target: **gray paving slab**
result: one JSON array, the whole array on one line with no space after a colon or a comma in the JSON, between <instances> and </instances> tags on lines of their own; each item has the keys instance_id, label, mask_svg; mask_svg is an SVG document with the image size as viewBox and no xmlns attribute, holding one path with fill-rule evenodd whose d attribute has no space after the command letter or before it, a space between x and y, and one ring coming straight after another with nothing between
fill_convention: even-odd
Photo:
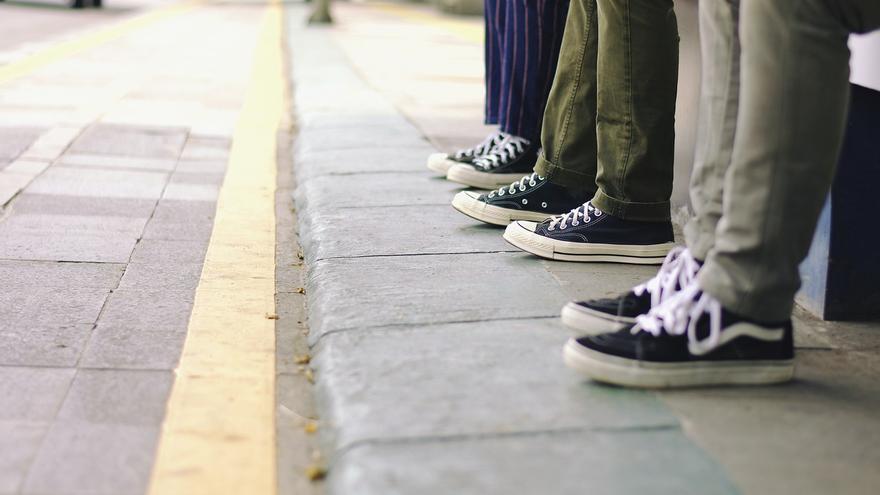
<instances>
[{"instance_id":1,"label":"gray paving slab","mask_svg":"<svg viewBox=\"0 0 880 495\"><path fill-rule=\"evenodd\" d=\"M167 328L148 328L129 326L97 325L80 360L80 368L144 369L149 370L173 370L177 365L185 338L185 327Z\"/></svg>"},{"instance_id":2,"label":"gray paving slab","mask_svg":"<svg viewBox=\"0 0 880 495\"><path fill-rule=\"evenodd\" d=\"M466 435L492 435L585 428L638 428L677 427L678 421L661 402L649 393L635 393L588 383L566 368L559 358L559 350L570 334L554 319L527 319L351 331L329 335L321 341L315 365L320 378L319 387L325 420L335 427L335 451L364 441L432 437L454 437Z\"/></svg>"},{"instance_id":3,"label":"gray paving slab","mask_svg":"<svg viewBox=\"0 0 880 495\"><path fill-rule=\"evenodd\" d=\"M657 273L658 266L650 266L630 265L611 263L564 263L541 260L539 261L559 283L561 288L571 300L583 300L610 297L615 297L648 280Z\"/></svg>"},{"instance_id":4,"label":"gray paving slab","mask_svg":"<svg viewBox=\"0 0 880 495\"><path fill-rule=\"evenodd\" d=\"M28 193L109 198L154 199L160 198L169 175L165 172L125 171L100 169L65 167L50 167L46 172L32 182L27 189Z\"/></svg>"},{"instance_id":5,"label":"gray paving slab","mask_svg":"<svg viewBox=\"0 0 880 495\"><path fill-rule=\"evenodd\" d=\"M339 132L357 132L367 128L379 127L389 130L411 131L415 125L398 113L383 113L365 113L355 116L330 113L299 116L297 126L300 131L307 130L328 130L333 129ZM420 140L424 137L420 134L416 139Z\"/></svg>"},{"instance_id":6,"label":"gray paving slab","mask_svg":"<svg viewBox=\"0 0 880 495\"><path fill-rule=\"evenodd\" d=\"M89 324L49 326L38 326L25 322L0 324L0 366L32 366L75 367L92 331L93 326Z\"/></svg>"},{"instance_id":7,"label":"gray paving slab","mask_svg":"<svg viewBox=\"0 0 880 495\"><path fill-rule=\"evenodd\" d=\"M567 300L555 281L538 265L518 254L487 254L402 256L347 259L334 259L317 262L310 267L308 282L310 336L313 342L330 331L396 324L429 324L451 322L558 316L559 307ZM521 287L529 287L530 291L523 291Z\"/></svg>"},{"instance_id":8,"label":"gray paving slab","mask_svg":"<svg viewBox=\"0 0 880 495\"><path fill-rule=\"evenodd\" d=\"M141 234L147 221L145 217L94 216L72 215L30 214L13 213L0 224L0 236L13 236L21 233L43 235L47 237L70 235L112 235L117 233L136 238Z\"/></svg>"},{"instance_id":9,"label":"gray paving slab","mask_svg":"<svg viewBox=\"0 0 880 495\"><path fill-rule=\"evenodd\" d=\"M108 299L99 321L101 325L143 328L148 329L174 330L186 328L192 307L194 295L192 290L170 290L160 287L150 288L119 289L113 292Z\"/></svg>"},{"instance_id":10,"label":"gray paving slab","mask_svg":"<svg viewBox=\"0 0 880 495\"><path fill-rule=\"evenodd\" d=\"M117 286L126 266L122 264L100 263L66 263L50 262L6 261L0 260L0 279L6 289L33 287L57 287L102 288L111 289Z\"/></svg>"},{"instance_id":11,"label":"gray paving slab","mask_svg":"<svg viewBox=\"0 0 880 495\"><path fill-rule=\"evenodd\" d=\"M425 205L421 206L341 208L329 210L309 209L306 214L300 215L300 227L307 263L326 258L412 254L445 254L510 251L520 252L502 239L503 229L473 221L446 205Z\"/></svg>"},{"instance_id":12,"label":"gray paving slab","mask_svg":"<svg viewBox=\"0 0 880 495\"><path fill-rule=\"evenodd\" d=\"M227 167L227 162L225 159L221 160L209 160L197 159L181 159L177 164L176 171L186 173L215 173L220 174L224 173Z\"/></svg>"},{"instance_id":13,"label":"gray paving slab","mask_svg":"<svg viewBox=\"0 0 880 495\"><path fill-rule=\"evenodd\" d=\"M3 407L0 407L0 421L30 421L34 422L51 421L56 415L66 395L75 373L75 369L0 366L0 397L3 397Z\"/></svg>"},{"instance_id":14,"label":"gray paving slab","mask_svg":"<svg viewBox=\"0 0 880 495\"><path fill-rule=\"evenodd\" d=\"M387 151L368 148L358 149L300 151L295 157L296 166L295 171L298 179L301 183L311 178L326 175L339 175L360 174L382 172L426 172L427 157L435 150L419 146L398 148L392 154Z\"/></svg>"},{"instance_id":15,"label":"gray paving slab","mask_svg":"<svg viewBox=\"0 0 880 495\"><path fill-rule=\"evenodd\" d=\"M721 468L691 444L679 430L673 430L618 432L563 432L536 436L496 438L457 439L420 443L369 444L350 451L332 469L327 492L387 495L507 494L530 495L581 495L587 493L623 495L663 494L714 495L738 493Z\"/></svg>"},{"instance_id":16,"label":"gray paving slab","mask_svg":"<svg viewBox=\"0 0 880 495\"><path fill-rule=\"evenodd\" d=\"M799 349L794 383L783 387L735 388L704 390L687 390L663 392L660 397L689 424L689 434L717 460L723 463L732 478L747 493L829 493L874 494L880 484L880 417L877 413L880 408L880 365L876 353L880 339L875 328L873 333L857 337L862 349ZM836 333L851 334L845 338L853 338L853 329L838 326Z\"/></svg>"},{"instance_id":17,"label":"gray paving slab","mask_svg":"<svg viewBox=\"0 0 880 495\"><path fill-rule=\"evenodd\" d=\"M150 170L153 171L170 171L174 170L177 162L175 158L149 158L125 156L73 153L66 153L59 158L56 164L62 166L68 165L82 167L93 167L115 169Z\"/></svg>"},{"instance_id":18,"label":"gray paving slab","mask_svg":"<svg viewBox=\"0 0 880 495\"><path fill-rule=\"evenodd\" d=\"M24 495L34 495L52 493L86 493L96 495L119 495L141 493L145 491L148 483L159 431L157 427L99 424L74 421L55 422L47 435L33 463L21 492Z\"/></svg>"},{"instance_id":19,"label":"gray paving slab","mask_svg":"<svg viewBox=\"0 0 880 495\"><path fill-rule=\"evenodd\" d=\"M131 263L175 263L180 264L201 263L204 259L205 253L207 249L207 243L196 241L181 241L150 239L142 239L135 248L131 258Z\"/></svg>"},{"instance_id":20,"label":"gray paving slab","mask_svg":"<svg viewBox=\"0 0 880 495\"><path fill-rule=\"evenodd\" d=\"M109 294L109 290L100 288L78 287L30 287L13 290L0 291L0 328L17 328L23 325L33 327L43 326L56 327L83 324L93 324L97 319L103 305Z\"/></svg>"},{"instance_id":21,"label":"gray paving slab","mask_svg":"<svg viewBox=\"0 0 880 495\"><path fill-rule=\"evenodd\" d=\"M209 184L171 183L169 183L162 195L162 199L197 201L215 201L219 195L219 185Z\"/></svg>"},{"instance_id":22,"label":"gray paving slab","mask_svg":"<svg viewBox=\"0 0 880 495\"><path fill-rule=\"evenodd\" d=\"M119 284L119 289L147 289L158 288L179 291L192 291L197 287L203 266L199 263L129 263Z\"/></svg>"},{"instance_id":23,"label":"gray paving slab","mask_svg":"<svg viewBox=\"0 0 880 495\"><path fill-rule=\"evenodd\" d=\"M20 487L24 481L25 475L39 448L43 438L48 428L48 424L24 421L0 421L0 494L9 494L18 493Z\"/></svg>"},{"instance_id":24,"label":"gray paving slab","mask_svg":"<svg viewBox=\"0 0 880 495\"><path fill-rule=\"evenodd\" d=\"M180 156L181 159L192 160L227 161L231 144L231 140L222 138L199 136L190 136L185 145Z\"/></svg>"},{"instance_id":25,"label":"gray paving slab","mask_svg":"<svg viewBox=\"0 0 880 495\"><path fill-rule=\"evenodd\" d=\"M192 201L163 199L157 204L152 220L153 222L158 220L176 222L208 223L212 224L216 209L216 202L212 201Z\"/></svg>"},{"instance_id":26,"label":"gray paving slab","mask_svg":"<svg viewBox=\"0 0 880 495\"><path fill-rule=\"evenodd\" d=\"M188 131L184 128L147 128L131 126L106 124L96 124L85 130L71 146L70 151L76 153L112 155L135 157L169 158L174 159L179 157L185 143Z\"/></svg>"},{"instance_id":27,"label":"gray paving slab","mask_svg":"<svg viewBox=\"0 0 880 495\"><path fill-rule=\"evenodd\" d=\"M143 235L143 240L153 239L160 240L183 241L194 241L207 242L212 234L213 226L209 221L179 222L166 219L153 219L148 223Z\"/></svg>"},{"instance_id":28,"label":"gray paving slab","mask_svg":"<svg viewBox=\"0 0 880 495\"><path fill-rule=\"evenodd\" d=\"M169 371L103 370L79 370L74 380L58 415L58 421L83 421L91 423L138 425L160 425L164 417L166 401L173 381L173 373Z\"/></svg>"},{"instance_id":29,"label":"gray paving slab","mask_svg":"<svg viewBox=\"0 0 880 495\"><path fill-rule=\"evenodd\" d=\"M222 171L209 171L192 172L176 171L172 174L169 185L181 184L213 185L218 186L222 184L226 174Z\"/></svg>"},{"instance_id":30,"label":"gray paving slab","mask_svg":"<svg viewBox=\"0 0 880 495\"><path fill-rule=\"evenodd\" d=\"M42 128L30 127L12 127L4 126L0 128L0 159L6 160L11 162L26 150L46 130Z\"/></svg>"},{"instance_id":31,"label":"gray paving slab","mask_svg":"<svg viewBox=\"0 0 880 495\"><path fill-rule=\"evenodd\" d=\"M116 236L67 234L62 236L58 235L23 233L18 233L13 236L0 236L0 259L16 260L119 263L127 262L135 246L136 240L136 235L122 235Z\"/></svg>"},{"instance_id":32,"label":"gray paving slab","mask_svg":"<svg viewBox=\"0 0 880 495\"><path fill-rule=\"evenodd\" d=\"M34 194L26 192L17 197L12 207L13 212L19 214L77 215L88 216L98 216L141 217L149 218L156 207L156 201L152 199L141 199L84 197L61 194Z\"/></svg>"},{"instance_id":33,"label":"gray paving slab","mask_svg":"<svg viewBox=\"0 0 880 495\"><path fill-rule=\"evenodd\" d=\"M421 144L428 146L427 140L413 127L389 127L378 125L360 128L357 132L347 132L334 128L320 128L308 127L300 130L297 140L297 149L304 153L315 151L368 148L383 148L390 152L399 147L412 147Z\"/></svg>"},{"instance_id":34,"label":"gray paving slab","mask_svg":"<svg viewBox=\"0 0 880 495\"><path fill-rule=\"evenodd\" d=\"M336 176L322 176L300 183L295 193L298 211L302 212L309 208L320 210L349 207L433 205L449 205L453 195L462 189L459 185L440 179L433 180L427 172L423 173L404 174L394 173L382 173Z\"/></svg>"}]
</instances>

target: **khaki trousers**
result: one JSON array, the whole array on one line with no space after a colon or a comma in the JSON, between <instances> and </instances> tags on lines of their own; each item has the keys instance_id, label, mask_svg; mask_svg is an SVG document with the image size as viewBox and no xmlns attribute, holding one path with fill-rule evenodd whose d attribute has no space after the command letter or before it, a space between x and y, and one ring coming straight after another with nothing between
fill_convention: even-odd
<instances>
[{"instance_id":1,"label":"khaki trousers","mask_svg":"<svg viewBox=\"0 0 880 495\"><path fill-rule=\"evenodd\" d=\"M700 6L703 69L699 137L690 194L695 215L684 231L691 253L706 262L698 277L702 288L735 313L765 321L788 320L800 282L798 266L808 253L816 223L831 184L843 139L849 95L849 33L864 33L880 27L880 0L702 0Z\"/></svg>"}]
</instances>

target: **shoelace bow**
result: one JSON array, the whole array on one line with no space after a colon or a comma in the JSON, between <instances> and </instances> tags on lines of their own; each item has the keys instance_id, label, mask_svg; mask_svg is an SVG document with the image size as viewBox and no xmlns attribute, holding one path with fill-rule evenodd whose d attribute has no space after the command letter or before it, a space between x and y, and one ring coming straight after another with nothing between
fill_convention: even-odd
<instances>
[{"instance_id":1,"label":"shoelace bow","mask_svg":"<svg viewBox=\"0 0 880 495\"><path fill-rule=\"evenodd\" d=\"M705 354L716 348L719 344L722 332L721 325L721 305L716 299L701 290L698 284L694 281L674 296L668 298L659 305L654 307L645 315L641 315L636 318L636 324L632 329L633 335L643 330L658 338L664 332L672 336L687 335L689 351L695 355ZM704 339L700 339L697 334L697 323L704 314L709 314L709 335Z\"/></svg>"},{"instance_id":2,"label":"shoelace bow","mask_svg":"<svg viewBox=\"0 0 880 495\"><path fill-rule=\"evenodd\" d=\"M538 180L544 180L544 178L535 172L525 176L519 180L512 183L508 186L504 186L488 194L488 198L493 198L496 194L503 197L506 193L513 194L517 192L517 190L524 193L527 189L526 184L530 187L535 187Z\"/></svg>"},{"instance_id":3,"label":"shoelace bow","mask_svg":"<svg viewBox=\"0 0 880 495\"><path fill-rule=\"evenodd\" d=\"M488 136L480 143L474 147L469 149L460 150L455 153L455 157L459 159L467 157L473 157L483 155L490 152L501 142L508 136L502 132L497 132Z\"/></svg>"},{"instance_id":4,"label":"shoelace bow","mask_svg":"<svg viewBox=\"0 0 880 495\"><path fill-rule=\"evenodd\" d=\"M633 291L638 297L646 292L651 295L651 307L655 307L681 289L689 285L701 267L686 247L679 246L670 251L657 274L646 282L635 287Z\"/></svg>"},{"instance_id":5,"label":"shoelace bow","mask_svg":"<svg viewBox=\"0 0 880 495\"><path fill-rule=\"evenodd\" d=\"M603 213L588 202L581 206L572 210L569 212L552 218L547 230L554 231L558 225L561 230L567 228L569 221L572 226L578 226L581 222L581 218L585 224L591 221L591 216L600 217Z\"/></svg>"},{"instance_id":6,"label":"shoelace bow","mask_svg":"<svg viewBox=\"0 0 880 495\"><path fill-rule=\"evenodd\" d=\"M506 135L502 141L488 154L481 157L475 160L475 164L484 168L492 169L502 165L507 164L509 160L522 153L530 143L528 140L516 136Z\"/></svg>"}]
</instances>

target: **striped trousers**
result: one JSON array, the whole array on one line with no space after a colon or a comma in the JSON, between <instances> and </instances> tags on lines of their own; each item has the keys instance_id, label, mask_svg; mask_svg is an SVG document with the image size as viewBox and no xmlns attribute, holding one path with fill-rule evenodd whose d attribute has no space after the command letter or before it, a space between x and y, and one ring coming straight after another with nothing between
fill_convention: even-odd
<instances>
[{"instance_id":1,"label":"striped trousers","mask_svg":"<svg viewBox=\"0 0 880 495\"><path fill-rule=\"evenodd\" d=\"M554 76L570 0L485 0L486 37L485 42L485 68L486 90L485 123L499 126L501 131L535 141L539 139L545 107Z\"/></svg>"}]
</instances>

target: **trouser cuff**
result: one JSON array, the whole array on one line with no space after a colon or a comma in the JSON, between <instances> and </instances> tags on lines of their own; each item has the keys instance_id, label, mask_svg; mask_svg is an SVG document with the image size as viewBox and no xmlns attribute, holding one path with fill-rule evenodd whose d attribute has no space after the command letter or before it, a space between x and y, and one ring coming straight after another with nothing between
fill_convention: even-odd
<instances>
[{"instance_id":1,"label":"trouser cuff","mask_svg":"<svg viewBox=\"0 0 880 495\"><path fill-rule=\"evenodd\" d=\"M721 267L715 263L707 262L699 272L698 277L698 283L704 291L718 300L725 309L737 315L758 321L773 322L788 320L791 316L793 310L794 302L792 298L773 297L766 294L748 293L737 289Z\"/></svg>"},{"instance_id":2,"label":"trouser cuff","mask_svg":"<svg viewBox=\"0 0 880 495\"><path fill-rule=\"evenodd\" d=\"M585 197L590 197L596 192L595 179L595 175L591 174L587 174L562 167L551 162L541 153L538 157L534 170L539 175L545 177L552 183L577 192L583 192Z\"/></svg>"},{"instance_id":3,"label":"trouser cuff","mask_svg":"<svg viewBox=\"0 0 880 495\"><path fill-rule=\"evenodd\" d=\"M659 222L666 221L670 221L671 217L669 201L654 203L642 203L625 201L610 197L601 190L597 190L591 202L593 206L605 213L613 216L619 218L636 221L654 221Z\"/></svg>"}]
</instances>

